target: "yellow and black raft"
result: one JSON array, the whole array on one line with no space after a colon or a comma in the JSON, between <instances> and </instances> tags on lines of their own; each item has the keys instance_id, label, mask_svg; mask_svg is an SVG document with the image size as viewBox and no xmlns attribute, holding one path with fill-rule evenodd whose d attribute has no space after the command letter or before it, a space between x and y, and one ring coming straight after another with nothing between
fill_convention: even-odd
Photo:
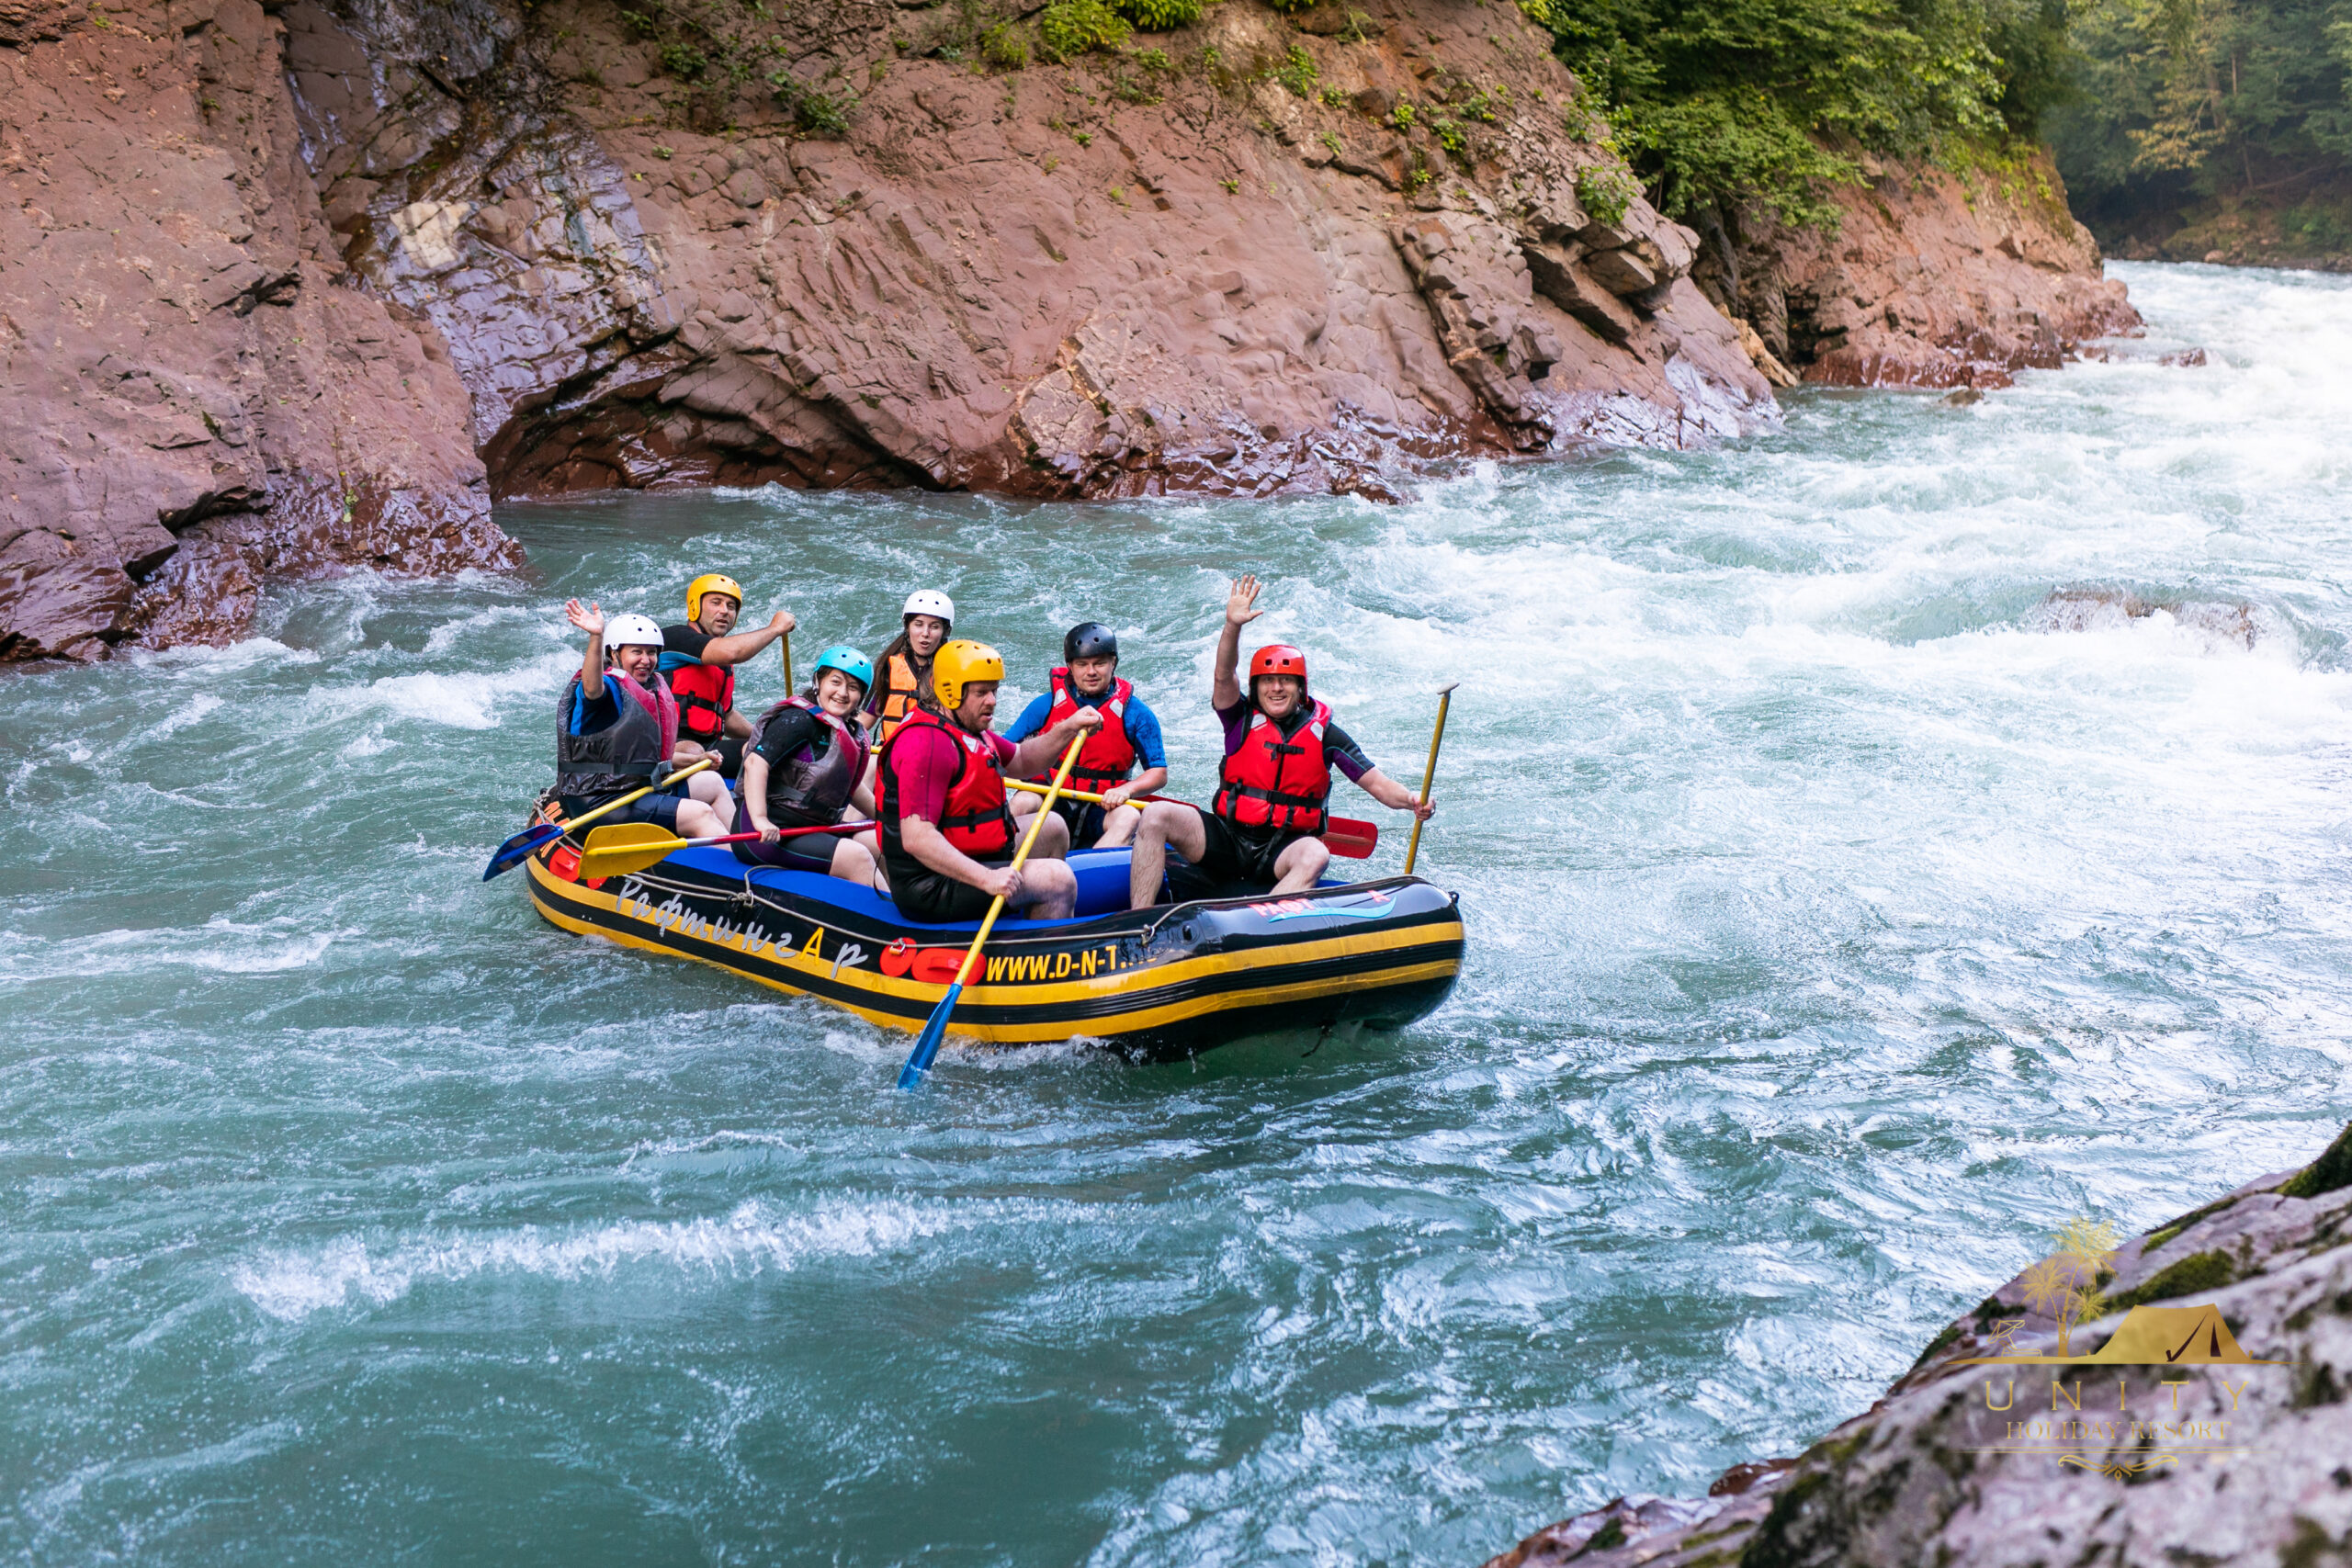
<instances>
[{"instance_id":1,"label":"yellow and black raft","mask_svg":"<svg viewBox=\"0 0 2352 1568\"><path fill-rule=\"evenodd\" d=\"M1072 854L1080 886L1079 914L1066 920L1001 920L953 1018L956 1034L1006 1047L1091 1039L1145 1060L1180 1057L1256 1033L1357 1022L1380 1030L1400 1027L1432 1011L1452 989L1461 966L1464 936L1455 897L1411 875L1319 887L1295 895L1200 900L1127 910L1128 852L1121 848ZM875 1023L919 1031L953 980L978 922L932 925L907 920L889 901L857 885L811 873L745 866L723 848L684 849L634 874L582 880L577 847L560 841L533 855L527 865L531 899L546 919L567 931L715 964L758 982L835 1003Z\"/></svg>"}]
</instances>

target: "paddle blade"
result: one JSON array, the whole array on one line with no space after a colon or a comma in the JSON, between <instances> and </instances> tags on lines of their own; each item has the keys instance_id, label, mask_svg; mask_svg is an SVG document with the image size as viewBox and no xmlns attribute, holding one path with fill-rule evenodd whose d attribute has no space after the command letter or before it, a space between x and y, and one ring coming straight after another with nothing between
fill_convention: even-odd
<instances>
[{"instance_id":1,"label":"paddle blade","mask_svg":"<svg viewBox=\"0 0 2352 1568\"><path fill-rule=\"evenodd\" d=\"M1332 818L1328 819L1323 840L1334 855L1347 858L1368 859L1378 846L1379 829L1376 824L1363 820Z\"/></svg>"},{"instance_id":2,"label":"paddle blade","mask_svg":"<svg viewBox=\"0 0 2352 1568\"><path fill-rule=\"evenodd\" d=\"M513 836L503 842L491 857L481 878L486 882L519 865L533 853L561 837L564 829L552 824L543 824Z\"/></svg>"},{"instance_id":3,"label":"paddle blade","mask_svg":"<svg viewBox=\"0 0 2352 1568\"><path fill-rule=\"evenodd\" d=\"M943 1042L949 1018L963 989L961 982L951 986L926 1022L899 1076L898 1089L910 1090L920 1088Z\"/></svg>"},{"instance_id":4,"label":"paddle blade","mask_svg":"<svg viewBox=\"0 0 2352 1568\"><path fill-rule=\"evenodd\" d=\"M627 874L649 868L685 844L685 840L652 823L627 823L598 827L588 834L579 870L584 879Z\"/></svg>"}]
</instances>

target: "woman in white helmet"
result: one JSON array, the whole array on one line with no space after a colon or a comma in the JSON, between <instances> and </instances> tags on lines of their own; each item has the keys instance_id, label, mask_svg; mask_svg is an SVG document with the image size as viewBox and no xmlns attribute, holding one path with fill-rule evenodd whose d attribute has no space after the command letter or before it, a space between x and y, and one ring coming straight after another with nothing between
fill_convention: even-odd
<instances>
[{"instance_id":1,"label":"woman in white helmet","mask_svg":"<svg viewBox=\"0 0 2352 1568\"><path fill-rule=\"evenodd\" d=\"M582 666L559 700L556 796L567 819L573 818L704 755L699 746L678 740L679 706L658 669L664 637L651 618L639 615L604 615L599 605L573 600L567 602L566 617L588 636ZM605 818L606 821L650 821L684 838L716 836L729 831L733 811L719 805L727 791L714 770L695 775L676 789L644 796Z\"/></svg>"},{"instance_id":2,"label":"woman in white helmet","mask_svg":"<svg viewBox=\"0 0 2352 1568\"><path fill-rule=\"evenodd\" d=\"M910 595L902 608L902 631L875 661L878 676L865 700L865 711L880 725L873 738L876 754L916 707L938 712L933 680L933 657L951 634L955 612L953 602L944 592L924 589Z\"/></svg>"}]
</instances>

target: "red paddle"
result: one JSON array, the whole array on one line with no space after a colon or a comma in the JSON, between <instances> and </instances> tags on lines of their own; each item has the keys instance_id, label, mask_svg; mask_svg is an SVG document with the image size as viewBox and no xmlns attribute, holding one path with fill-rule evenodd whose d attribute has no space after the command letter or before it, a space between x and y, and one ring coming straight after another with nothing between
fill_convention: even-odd
<instances>
[{"instance_id":1,"label":"red paddle","mask_svg":"<svg viewBox=\"0 0 2352 1568\"><path fill-rule=\"evenodd\" d=\"M1325 832L1320 836L1334 854L1348 858L1368 858L1376 849L1379 838L1378 825L1368 821L1327 816ZM1043 795L1046 787L1023 780L1006 780L1006 787ZM1102 795L1064 789L1062 797L1100 804ZM1162 802L1189 806L1193 803L1157 794L1133 797L1133 800Z\"/></svg>"}]
</instances>

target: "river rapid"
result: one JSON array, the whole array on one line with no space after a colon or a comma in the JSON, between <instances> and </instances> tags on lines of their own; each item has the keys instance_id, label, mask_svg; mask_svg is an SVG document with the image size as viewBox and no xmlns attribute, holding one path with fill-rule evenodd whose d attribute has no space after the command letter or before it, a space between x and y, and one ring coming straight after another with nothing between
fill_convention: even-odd
<instances>
[{"instance_id":1,"label":"river rapid","mask_svg":"<svg viewBox=\"0 0 2352 1568\"><path fill-rule=\"evenodd\" d=\"M1540 1524L1629 1491L1691 1492L1732 1462L1793 1450L1871 1400L1935 1332L2086 1213L2137 1230L2315 1151L2352 1108L2352 931L2342 897L2352 620L2352 283L2312 276L2126 265L2150 337L1961 408L1929 395L1800 393L1781 434L1713 450L1465 470L1391 508L1350 499L1035 507L960 496L722 493L509 508L536 574L424 585L358 576L278 591L249 642L1 678L0 1551L36 1562L1474 1564ZM923 1094L890 1087L906 1039L715 972L559 934L480 867L548 773L553 697L575 660L564 595L676 618L685 578L716 568L799 615L801 665L832 639L879 648L907 590L942 585L1032 694L1069 622L1109 620L1169 733L1179 792L1204 795L1216 746L1204 695L1226 571L1270 578L1264 632L1308 648L1318 690L1391 773L1417 780L1440 681L1461 679L1421 872L1461 894L1470 955L1452 1002L1401 1034L1263 1039L1150 1068L1070 1048L995 1058L950 1048ZM749 706L782 694L773 654L744 675Z\"/></svg>"}]
</instances>

